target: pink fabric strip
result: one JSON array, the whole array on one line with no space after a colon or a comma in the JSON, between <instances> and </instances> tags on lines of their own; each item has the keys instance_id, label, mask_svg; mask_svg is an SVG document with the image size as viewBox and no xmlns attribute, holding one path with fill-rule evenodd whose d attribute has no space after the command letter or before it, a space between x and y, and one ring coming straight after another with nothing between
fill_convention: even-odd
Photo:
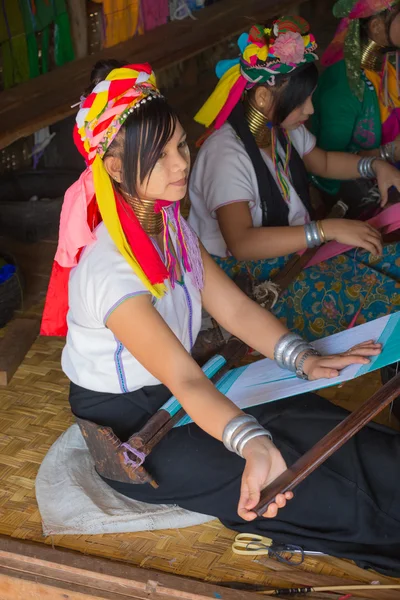
<instances>
[{"instance_id":1,"label":"pink fabric strip","mask_svg":"<svg viewBox=\"0 0 400 600\"><path fill-rule=\"evenodd\" d=\"M82 174L78 180L66 191L60 219L59 240L57 251L55 257L55 261L63 267L74 267L77 263L77 256L79 249L91 244L96 238L95 234L91 232L90 228L87 222L87 209L94 196L94 186L92 172L89 166Z\"/></svg>"},{"instance_id":2,"label":"pink fabric strip","mask_svg":"<svg viewBox=\"0 0 400 600\"><path fill-rule=\"evenodd\" d=\"M378 215L367 221L371 225L383 233L388 234L400 228L400 203L397 203L384 210ZM305 267L308 268L341 254L353 248L353 246L351 246L332 241L321 247ZM304 254L304 250L298 254L300 254Z\"/></svg>"}]
</instances>

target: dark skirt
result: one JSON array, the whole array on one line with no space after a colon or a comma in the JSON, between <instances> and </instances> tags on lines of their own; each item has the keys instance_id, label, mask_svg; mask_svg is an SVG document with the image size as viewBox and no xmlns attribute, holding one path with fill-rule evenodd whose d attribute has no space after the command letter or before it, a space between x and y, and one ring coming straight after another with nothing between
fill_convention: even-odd
<instances>
[{"instance_id":1,"label":"dark skirt","mask_svg":"<svg viewBox=\"0 0 400 600\"><path fill-rule=\"evenodd\" d=\"M127 496L143 502L177 504L183 508L217 517L226 527L241 532L255 533L274 538L274 542L297 544L307 549L354 560L363 568L373 568L390 576L400 576L400 434L389 428L375 424L366 427L296 488L294 499L273 519L258 518L251 522L245 522L236 514L244 461L194 424L171 430L146 460L145 466L160 484L157 490L148 485L127 484L106 480L113 489ZM307 394L257 407L249 410L271 433L286 462L290 465L347 416L348 412L313 394ZM107 394L90 391L71 384L70 401L74 415L111 427L122 441L141 428L148 419L171 395L165 386L160 385L125 394Z\"/></svg>"}]
</instances>

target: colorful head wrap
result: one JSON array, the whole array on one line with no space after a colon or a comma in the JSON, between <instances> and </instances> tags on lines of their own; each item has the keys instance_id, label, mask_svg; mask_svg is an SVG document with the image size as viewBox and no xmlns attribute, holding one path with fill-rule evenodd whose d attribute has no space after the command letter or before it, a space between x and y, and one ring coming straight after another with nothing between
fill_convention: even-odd
<instances>
[{"instance_id":1,"label":"colorful head wrap","mask_svg":"<svg viewBox=\"0 0 400 600\"><path fill-rule=\"evenodd\" d=\"M361 75L361 47L360 20L374 16L399 4L399 0L338 0L333 8L333 15L341 20L334 38L322 57L322 65L329 66L344 58L346 62L348 82L353 92L361 102L363 97L365 84Z\"/></svg>"},{"instance_id":2,"label":"colorful head wrap","mask_svg":"<svg viewBox=\"0 0 400 600\"><path fill-rule=\"evenodd\" d=\"M213 123L216 129L220 128L227 119L235 106L240 100L244 91L251 88L257 84L266 84L274 86L279 76L287 75L302 66L317 60L315 52L317 45L314 37L309 31L309 25L305 19L295 16L281 17L274 22L271 28L265 28L260 25L253 26L248 34L242 34L238 41L240 52L240 58L222 61L217 64L216 73L220 80L213 93L195 116L195 120L208 127Z\"/></svg>"},{"instance_id":3,"label":"colorful head wrap","mask_svg":"<svg viewBox=\"0 0 400 600\"><path fill-rule=\"evenodd\" d=\"M156 86L156 79L149 64L137 64L115 69L103 80L93 90L83 101L77 116L74 131L74 141L87 162L87 168L76 183L71 186L66 192L60 220L59 240L42 321L42 333L46 335L66 335L67 295L69 272L77 263L82 248L92 243L96 238L93 230L98 223L103 221L113 241L134 272L154 297L160 298L166 291L165 280L169 277L174 259L171 254L169 263L165 266L152 242L141 226L134 212L116 192L104 165L103 157L129 115L143 104L161 96ZM178 202L174 203L158 200L155 204L155 211L162 211L165 225L169 214L165 209L171 205L174 223L185 270L192 271L181 227L188 233L187 226L180 219Z\"/></svg>"}]
</instances>

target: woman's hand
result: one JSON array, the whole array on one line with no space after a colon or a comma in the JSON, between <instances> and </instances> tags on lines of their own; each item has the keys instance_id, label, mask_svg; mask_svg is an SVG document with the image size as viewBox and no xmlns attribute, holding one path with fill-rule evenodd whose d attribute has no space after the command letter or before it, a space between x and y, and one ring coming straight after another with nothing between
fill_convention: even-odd
<instances>
[{"instance_id":1,"label":"woman's hand","mask_svg":"<svg viewBox=\"0 0 400 600\"><path fill-rule=\"evenodd\" d=\"M343 244L362 248L368 251L372 254L378 256L382 255L382 238L380 232L368 224L360 221L341 219L327 219L322 221L323 230L328 241L334 240Z\"/></svg>"},{"instance_id":2,"label":"woman's hand","mask_svg":"<svg viewBox=\"0 0 400 600\"><path fill-rule=\"evenodd\" d=\"M371 340L359 344L351 348L346 352L341 354L326 356L312 356L306 359L303 368L309 379L309 380L328 379L337 377L342 369L353 364L367 364L370 362L369 357L375 356L381 353L382 345Z\"/></svg>"},{"instance_id":3,"label":"woman's hand","mask_svg":"<svg viewBox=\"0 0 400 600\"><path fill-rule=\"evenodd\" d=\"M378 185L381 196L381 207L385 206L387 202L388 198L388 191L393 185L400 193L400 173L398 169L392 165L383 160L374 160L373 167L374 172L375 170Z\"/></svg>"},{"instance_id":4,"label":"woman's hand","mask_svg":"<svg viewBox=\"0 0 400 600\"><path fill-rule=\"evenodd\" d=\"M253 510L260 500L260 493L266 487L282 473L286 470L286 464L280 452L269 438L265 437L258 437L248 442L245 447L243 453L246 463L242 478L241 493L238 508L238 513L241 518L247 521L251 521L257 517L256 513ZM279 509L284 507L287 501L293 498L293 492L287 492L284 494L278 494L275 499L275 502L271 503L263 516L267 518L272 518L276 516Z\"/></svg>"}]
</instances>

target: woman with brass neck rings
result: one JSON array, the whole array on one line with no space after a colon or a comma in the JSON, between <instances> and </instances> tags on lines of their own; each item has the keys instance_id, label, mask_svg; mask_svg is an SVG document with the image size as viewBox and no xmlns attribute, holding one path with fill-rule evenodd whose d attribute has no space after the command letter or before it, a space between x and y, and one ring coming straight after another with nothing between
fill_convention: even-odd
<instances>
[{"instance_id":1,"label":"woman with brass neck rings","mask_svg":"<svg viewBox=\"0 0 400 600\"><path fill-rule=\"evenodd\" d=\"M257 282L265 282L282 269L294 253L335 240L355 248L351 251L304 270L281 296L273 308L274 313L290 327L312 339L340 331L348 326L363 303L362 321L388 314L398 303L399 268L395 263L397 246L382 248L381 234L365 222L343 219L315 220L309 192L309 174L338 179L377 179L383 204L387 201L387 191L392 185L400 188L400 175L395 168L382 159L338 152L327 152L317 147L315 138L305 126L313 111L313 95L318 82L316 43L307 22L299 17L283 17L265 26L258 25L239 38L240 58L218 62L216 72L220 82L194 119L210 128L195 162L189 184L191 207L189 221L208 251L230 277L249 272ZM374 285L380 292L364 296Z\"/></svg>"},{"instance_id":2,"label":"woman with brass neck rings","mask_svg":"<svg viewBox=\"0 0 400 600\"><path fill-rule=\"evenodd\" d=\"M315 111L311 125L319 146L327 151L343 151L356 153L360 156L376 157L398 166L400 162L400 63L399 59L400 45L400 0L338 0L333 7L333 13L340 21L334 38L322 57L322 63L326 68L321 77L314 97ZM379 205L379 192L372 182L349 183L317 177L312 180L324 193L327 200L341 197L353 207L353 213Z\"/></svg>"}]
</instances>

